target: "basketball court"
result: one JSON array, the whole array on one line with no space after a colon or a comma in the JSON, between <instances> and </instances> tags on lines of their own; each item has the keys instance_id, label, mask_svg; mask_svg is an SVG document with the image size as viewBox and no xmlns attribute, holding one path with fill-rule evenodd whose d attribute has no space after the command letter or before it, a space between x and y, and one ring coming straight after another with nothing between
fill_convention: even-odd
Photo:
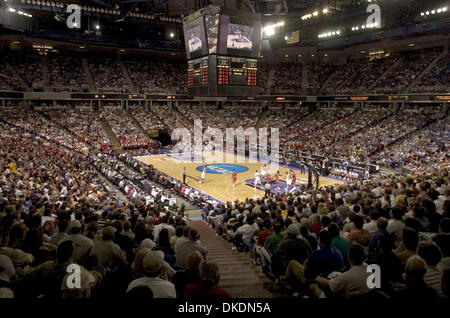
<instances>
[{"instance_id":1,"label":"basketball court","mask_svg":"<svg viewBox=\"0 0 450 318\"><path fill-rule=\"evenodd\" d=\"M249 198L264 197L264 190L265 176L261 176L262 184L254 186L255 173L256 169L261 174L261 168L265 167L266 171L270 170L272 180L271 191L275 193L294 193L299 191L295 186L287 187L284 181L286 176L290 169L283 165L278 166L227 153L203 153L203 155L165 154L141 156L135 158L146 164L151 165L158 170L178 180L183 181L183 167L186 167L186 184L222 202L232 201L237 199L242 200ZM320 177L319 184L321 186L341 184L345 182L334 179L325 177ZM296 185L307 184L308 177L307 173L303 173L299 170L295 170L297 178ZM277 170L280 172L279 185L274 184L274 176ZM232 177L233 169L237 174L237 180L234 188L232 185ZM206 164L206 172L204 181L200 183L202 172ZM215 163L212 158L216 159Z\"/></svg>"}]
</instances>

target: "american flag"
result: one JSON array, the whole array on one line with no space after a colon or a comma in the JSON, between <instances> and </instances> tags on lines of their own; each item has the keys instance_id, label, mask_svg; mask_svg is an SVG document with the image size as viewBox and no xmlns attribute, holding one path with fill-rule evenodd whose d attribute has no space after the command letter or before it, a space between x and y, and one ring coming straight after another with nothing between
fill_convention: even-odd
<instances>
[{"instance_id":1,"label":"american flag","mask_svg":"<svg viewBox=\"0 0 450 318\"><path fill-rule=\"evenodd\" d=\"M300 35L299 30L291 32L287 36L286 43L288 44L292 44L300 42L299 41Z\"/></svg>"},{"instance_id":2,"label":"american flag","mask_svg":"<svg viewBox=\"0 0 450 318\"><path fill-rule=\"evenodd\" d=\"M208 38L208 42L209 52L210 54L218 52L217 51L218 32L219 22L219 14L215 14L217 15L212 15L206 16L207 34Z\"/></svg>"}]
</instances>

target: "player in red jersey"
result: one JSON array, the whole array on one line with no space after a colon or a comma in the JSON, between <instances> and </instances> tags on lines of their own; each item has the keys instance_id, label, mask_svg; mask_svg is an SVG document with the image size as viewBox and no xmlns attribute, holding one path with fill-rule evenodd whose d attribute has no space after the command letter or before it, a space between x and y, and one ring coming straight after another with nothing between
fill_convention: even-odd
<instances>
[{"instance_id":1,"label":"player in red jersey","mask_svg":"<svg viewBox=\"0 0 450 318\"><path fill-rule=\"evenodd\" d=\"M293 186L296 186L296 176L295 171L291 169L292 182Z\"/></svg>"},{"instance_id":2,"label":"player in red jersey","mask_svg":"<svg viewBox=\"0 0 450 318\"><path fill-rule=\"evenodd\" d=\"M236 181L237 179L237 175L235 171L236 170L233 170L232 177L232 187L235 188Z\"/></svg>"},{"instance_id":3,"label":"player in red jersey","mask_svg":"<svg viewBox=\"0 0 450 318\"><path fill-rule=\"evenodd\" d=\"M279 180L280 174L278 170L277 173L275 175L275 182L277 186L276 190L277 188L278 190L280 189L279 184Z\"/></svg>"}]
</instances>

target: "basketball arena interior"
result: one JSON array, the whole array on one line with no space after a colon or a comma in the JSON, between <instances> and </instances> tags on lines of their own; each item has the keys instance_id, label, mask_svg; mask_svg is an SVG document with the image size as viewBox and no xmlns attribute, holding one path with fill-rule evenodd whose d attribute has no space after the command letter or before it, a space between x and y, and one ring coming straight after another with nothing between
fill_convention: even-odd
<instances>
[{"instance_id":1,"label":"basketball arena interior","mask_svg":"<svg viewBox=\"0 0 450 318\"><path fill-rule=\"evenodd\" d=\"M33 299L132 299L171 298L180 301L226 301L233 298L260 299L282 298L293 300L391 299L426 302L448 300L450 292L450 186L449 182L450 2L443 0L132 0L0 0L0 298Z\"/></svg>"}]
</instances>

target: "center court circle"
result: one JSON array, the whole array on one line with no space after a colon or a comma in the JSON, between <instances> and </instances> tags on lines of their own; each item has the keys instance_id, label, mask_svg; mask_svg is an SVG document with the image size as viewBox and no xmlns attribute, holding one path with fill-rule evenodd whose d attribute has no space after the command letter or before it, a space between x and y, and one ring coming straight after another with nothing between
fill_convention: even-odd
<instances>
[{"instance_id":1,"label":"center court circle","mask_svg":"<svg viewBox=\"0 0 450 318\"><path fill-rule=\"evenodd\" d=\"M236 173L240 173L245 172L249 170L248 167L240 165L230 164L210 164L206 165L207 169L206 170L207 173L216 174L231 174L234 169ZM201 165L197 167L196 166L196 170L202 172L205 166L205 165Z\"/></svg>"}]
</instances>

